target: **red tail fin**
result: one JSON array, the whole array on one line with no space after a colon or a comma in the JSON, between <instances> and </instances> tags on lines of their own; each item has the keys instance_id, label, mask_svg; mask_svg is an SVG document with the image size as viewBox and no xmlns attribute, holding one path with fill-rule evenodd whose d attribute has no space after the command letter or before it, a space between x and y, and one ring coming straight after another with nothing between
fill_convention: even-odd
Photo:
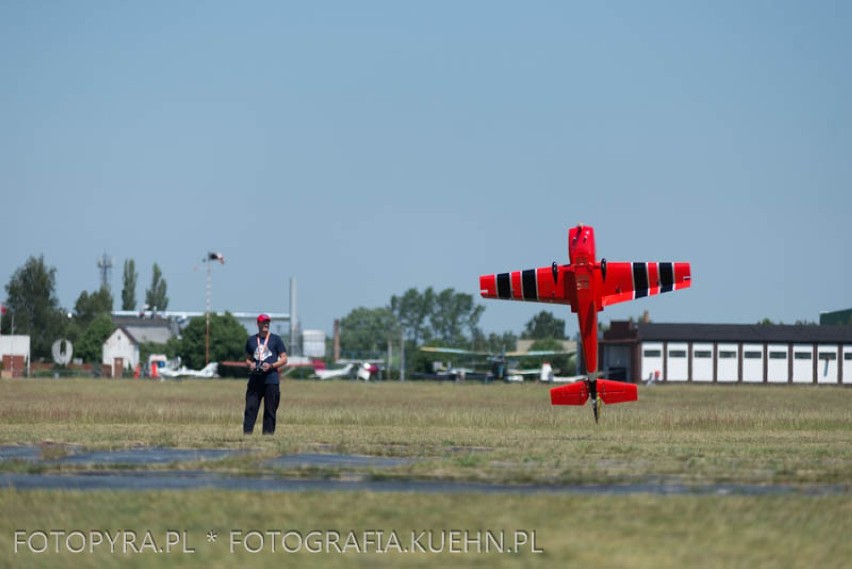
<instances>
[{"instance_id":1,"label":"red tail fin","mask_svg":"<svg viewBox=\"0 0 852 569\"><path fill-rule=\"evenodd\" d=\"M573 383L550 389L552 405L576 405L580 406L584 405L588 398L589 394L586 382L581 380Z\"/></svg>"},{"instance_id":2,"label":"red tail fin","mask_svg":"<svg viewBox=\"0 0 852 569\"><path fill-rule=\"evenodd\" d=\"M598 395L603 402L607 404L611 404L635 401L638 399L637 386L634 384L604 379L597 379L597 391Z\"/></svg>"},{"instance_id":3,"label":"red tail fin","mask_svg":"<svg viewBox=\"0 0 852 569\"><path fill-rule=\"evenodd\" d=\"M636 401L638 397L637 386L634 384L604 379L597 379L596 386L598 396L605 404L611 404ZM550 389L552 405L572 405L581 406L585 404L589 397L589 393L586 381L582 380L570 384Z\"/></svg>"}]
</instances>

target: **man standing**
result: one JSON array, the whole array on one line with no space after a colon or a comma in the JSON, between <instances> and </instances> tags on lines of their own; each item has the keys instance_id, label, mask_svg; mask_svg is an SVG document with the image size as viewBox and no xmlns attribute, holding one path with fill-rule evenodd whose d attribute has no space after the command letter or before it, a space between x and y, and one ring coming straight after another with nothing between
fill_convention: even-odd
<instances>
[{"instance_id":1,"label":"man standing","mask_svg":"<svg viewBox=\"0 0 852 569\"><path fill-rule=\"evenodd\" d=\"M276 423L276 413L280 402L279 374L278 369L286 364L288 359L286 348L280 336L270 333L270 317L266 314L260 314L257 318L258 334L249 336L245 345L246 364L250 371L246 395L243 431L247 435L253 432L261 400L263 400L264 408L262 434L274 434Z\"/></svg>"}]
</instances>

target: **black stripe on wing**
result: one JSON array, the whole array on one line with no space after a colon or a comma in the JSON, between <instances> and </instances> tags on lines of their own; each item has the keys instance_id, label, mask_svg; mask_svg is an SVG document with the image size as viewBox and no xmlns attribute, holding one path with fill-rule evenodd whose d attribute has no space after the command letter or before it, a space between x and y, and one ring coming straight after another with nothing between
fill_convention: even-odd
<instances>
[{"instance_id":1,"label":"black stripe on wing","mask_svg":"<svg viewBox=\"0 0 852 569\"><path fill-rule=\"evenodd\" d=\"M510 273L502 273L497 275L496 279L497 281L497 292L500 299L511 299L511 286Z\"/></svg>"},{"instance_id":2,"label":"black stripe on wing","mask_svg":"<svg viewBox=\"0 0 852 569\"><path fill-rule=\"evenodd\" d=\"M534 269L522 271L522 284L523 296L525 300L538 300L536 270Z\"/></svg>"},{"instance_id":3,"label":"black stripe on wing","mask_svg":"<svg viewBox=\"0 0 852 569\"><path fill-rule=\"evenodd\" d=\"M661 293L672 291L674 287L674 265L670 262L659 262L659 268L661 287Z\"/></svg>"},{"instance_id":4,"label":"black stripe on wing","mask_svg":"<svg viewBox=\"0 0 852 569\"><path fill-rule=\"evenodd\" d=\"M647 296L649 292L647 264L643 262L634 262L632 264L634 285L634 298L641 298Z\"/></svg>"}]
</instances>

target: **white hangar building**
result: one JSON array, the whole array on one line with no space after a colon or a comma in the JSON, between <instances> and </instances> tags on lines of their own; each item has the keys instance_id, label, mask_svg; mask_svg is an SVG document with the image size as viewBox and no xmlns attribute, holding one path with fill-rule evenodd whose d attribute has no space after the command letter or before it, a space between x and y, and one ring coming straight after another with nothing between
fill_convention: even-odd
<instances>
[{"instance_id":1,"label":"white hangar building","mask_svg":"<svg viewBox=\"0 0 852 569\"><path fill-rule=\"evenodd\" d=\"M599 367L607 378L633 382L646 381L724 383L784 384L817 384L852 385L852 326L696 324L638 323L614 321L601 341L601 360Z\"/></svg>"}]
</instances>

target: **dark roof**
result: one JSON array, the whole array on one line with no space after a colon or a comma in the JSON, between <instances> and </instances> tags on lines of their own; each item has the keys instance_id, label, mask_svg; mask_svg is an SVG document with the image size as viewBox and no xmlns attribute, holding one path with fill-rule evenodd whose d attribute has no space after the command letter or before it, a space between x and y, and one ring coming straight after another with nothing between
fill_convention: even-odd
<instances>
[{"instance_id":1,"label":"dark roof","mask_svg":"<svg viewBox=\"0 0 852 569\"><path fill-rule=\"evenodd\" d=\"M113 335L117 329L118 330L121 330L131 341L134 344L139 344L139 342L134 336L126 327L122 326L117 326L116 330L115 330L113 331Z\"/></svg>"},{"instance_id":2,"label":"dark roof","mask_svg":"<svg viewBox=\"0 0 852 569\"><path fill-rule=\"evenodd\" d=\"M113 317L113 324L122 329L133 342L137 344L148 342L163 344L167 342L174 335L170 321L162 318Z\"/></svg>"},{"instance_id":3,"label":"dark roof","mask_svg":"<svg viewBox=\"0 0 852 569\"><path fill-rule=\"evenodd\" d=\"M122 317L113 316L112 318L113 324L119 327L123 327L130 326L138 328L141 327L166 328L170 328L170 321L167 319L159 317Z\"/></svg>"},{"instance_id":4,"label":"dark roof","mask_svg":"<svg viewBox=\"0 0 852 569\"><path fill-rule=\"evenodd\" d=\"M716 341L733 342L749 342L762 343L766 342L785 343L841 343L852 344L852 326L786 325L705 324L648 323L637 325L638 340L643 341L675 341L712 342Z\"/></svg>"}]
</instances>

